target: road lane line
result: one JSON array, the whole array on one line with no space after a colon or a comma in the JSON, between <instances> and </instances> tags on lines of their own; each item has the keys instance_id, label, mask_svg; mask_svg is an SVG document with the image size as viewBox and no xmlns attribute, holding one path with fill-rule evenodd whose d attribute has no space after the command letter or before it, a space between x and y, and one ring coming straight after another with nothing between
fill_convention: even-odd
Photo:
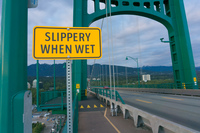
<instances>
[{"instance_id":1,"label":"road lane line","mask_svg":"<svg viewBox=\"0 0 200 133\"><path fill-rule=\"evenodd\" d=\"M183 99L172 98L168 97L163 97L161 98L169 99L182 101Z\"/></svg>"},{"instance_id":2,"label":"road lane line","mask_svg":"<svg viewBox=\"0 0 200 133\"><path fill-rule=\"evenodd\" d=\"M141 94L135 93L132 94L139 95Z\"/></svg>"},{"instance_id":3,"label":"road lane line","mask_svg":"<svg viewBox=\"0 0 200 133\"><path fill-rule=\"evenodd\" d=\"M146 103L153 103L151 102L138 99L135 100L138 101Z\"/></svg>"},{"instance_id":4,"label":"road lane line","mask_svg":"<svg viewBox=\"0 0 200 133\"><path fill-rule=\"evenodd\" d=\"M107 107L104 114L104 116L107 120L118 133L122 133L115 127L115 125L106 117Z\"/></svg>"}]
</instances>

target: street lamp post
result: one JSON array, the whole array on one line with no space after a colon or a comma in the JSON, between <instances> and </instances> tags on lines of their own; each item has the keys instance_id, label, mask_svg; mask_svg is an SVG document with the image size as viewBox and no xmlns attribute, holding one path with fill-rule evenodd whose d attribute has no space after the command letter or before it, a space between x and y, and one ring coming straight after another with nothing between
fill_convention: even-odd
<instances>
[{"instance_id":1,"label":"street lamp post","mask_svg":"<svg viewBox=\"0 0 200 133\"><path fill-rule=\"evenodd\" d=\"M139 69L138 58L134 58L129 56L126 56L126 60L130 59L129 58L135 61L137 64L138 78L138 88L140 88L140 74Z\"/></svg>"}]
</instances>

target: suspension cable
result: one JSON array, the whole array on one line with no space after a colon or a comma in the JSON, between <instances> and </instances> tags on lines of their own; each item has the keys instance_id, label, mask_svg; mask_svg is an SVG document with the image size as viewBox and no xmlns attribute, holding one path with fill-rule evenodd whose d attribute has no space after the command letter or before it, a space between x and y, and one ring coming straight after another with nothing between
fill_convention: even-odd
<instances>
[{"instance_id":1,"label":"suspension cable","mask_svg":"<svg viewBox=\"0 0 200 133\"><path fill-rule=\"evenodd\" d=\"M137 26L137 33L138 39L139 51L139 55L138 62L140 65L141 66L142 64L141 56L141 52L140 39L140 30L139 19L137 16L136 20L137 24L136 28ZM138 68L140 72L140 73L139 77L142 73L142 68L143 67L139 67L139 64L138 67L140 68ZM140 81L139 80L139 82L140 82ZM139 84L139 83L138 82L138 84Z\"/></svg>"},{"instance_id":2,"label":"suspension cable","mask_svg":"<svg viewBox=\"0 0 200 133\"><path fill-rule=\"evenodd\" d=\"M116 100L115 89L115 69L114 64L113 51L113 42L112 29L112 24L111 11L111 0L109 0L110 4L110 28L111 36L110 34L111 38L111 42L112 48L111 46L112 50L112 56L111 54L112 59L113 71L113 81L114 93L114 97Z\"/></svg>"},{"instance_id":3,"label":"suspension cable","mask_svg":"<svg viewBox=\"0 0 200 133\"><path fill-rule=\"evenodd\" d=\"M125 68L124 72L125 72L126 83L125 84L128 89L128 83L127 70L127 61L125 59L125 67L123 68ZM124 46L125 44L124 49L125 53L124 51L125 56L124 57L128 56L127 55L127 49L126 51L127 44L125 42ZM124 21L122 21L123 23L122 22L123 29L125 29L124 24L125 26Z\"/></svg>"},{"instance_id":4,"label":"suspension cable","mask_svg":"<svg viewBox=\"0 0 200 133\"><path fill-rule=\"evenodd\" d=\"M92 75L94 70L94 66L96 62L96 59L94 59L94 61L92 71L90 77L90 81L91 83ZM101 27L101 32L102 30L104 21L104 17L102 20Z\"/></svg>"},{"instance_id":5,"label":"suspension cable","mask_svg":"<svg viewBox=\"0 0 200 133\"><path fill-rule=\"evenodd\" d=\"M112 84L111 71L110 58L110 43L109 36L108 23L108 8L107 10L108 4L109 6L108 0L104 1L106 2L106 13L107 27L107 34L108 32L107 36L108 34L107 38L108 36L107 42L108 40L108 48L109 62L109 73L110 85L110 89L111 93L110 96L112 100ZM109 1L110 3L110 0Z\"/></svg>"}]
</instances>

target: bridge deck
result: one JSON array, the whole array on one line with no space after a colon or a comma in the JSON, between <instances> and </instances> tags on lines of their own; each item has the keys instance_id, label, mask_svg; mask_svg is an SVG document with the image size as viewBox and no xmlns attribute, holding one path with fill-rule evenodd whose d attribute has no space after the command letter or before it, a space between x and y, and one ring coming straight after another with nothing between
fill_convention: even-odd
<instances>
[{"instance_id":1,"label":"bridge deck","mask_svg":"<svg viewBox=\"0 0 200 133\"><path fill-rule=\"evenodd\" d=\"M110 109L105 107L105 103L101 102L95 97L89 94L88 95L88 99L83 101L79 102L79 125L78 132L81 133L113 133L117 132L130 133L134 132L135 133L149 133L152 131L142 129L140 128L135 128L132 120L128 119L127 120L123 119L122 114L120 114L117 116L111 116Z\"/></svg>"},{"instance_id":2,"label":"bridge deck","mask_svg":"<svg viewBox=\"0 0 200 133\"><path fill-rule=\"evenodd\" d=\"M137 108L150 113L161 117L179 124L190 128L195 130L200 131L200 125L199 127L200 119L200 97L186 96L177 95L163 94L154 93L140 92L124 90L119 90L121 91L118 91L121 97L122 97L126 104L130 105Z\"/></svg>"}]
</instances>

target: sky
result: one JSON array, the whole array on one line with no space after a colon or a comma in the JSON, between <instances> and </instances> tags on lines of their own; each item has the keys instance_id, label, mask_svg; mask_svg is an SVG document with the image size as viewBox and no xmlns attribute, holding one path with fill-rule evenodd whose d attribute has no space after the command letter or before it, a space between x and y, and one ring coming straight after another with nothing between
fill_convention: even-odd
<instances>
[{"instance_id":1,"label":"sky","mask_svg":"<svg viewBox=\"0 0 200 133\"><path fill-rule=\"evenodd\" d=\"M132 60L125 60L126 56L130 56L134 58L139 58L139 66L172 66L169 44L160 42L160 38L166 38L163 40L168 40L168 33L166 28L160 23L150 19L144 17L131 15L120 15L118 16L114 16L103 20L99 20L91 24L90 27L102 27L102 37L103 57L98 60L88 60L88 64L98 63L101 64L113 64L122 66L137 67L136 63ZM73 27L73 0L38 0L39 2L37 8L28 9L28 65L36 63L32 56L32 46L33 26L58 26ZM200 7L200 0L184 0L185 7L188 23L195 64L196 66L200 66ZM88 5L89 6L88 13L91 13L93 10L92 2L89 0ZM54 62L50 60L44 60L39 62L42 63L52 64ZM57 60L56 63L61 63L66 62L63 60ZM103 8L104 4L100 6ZM0 4L3 2L0 0Z\"/></svg>"}]
</instances>

